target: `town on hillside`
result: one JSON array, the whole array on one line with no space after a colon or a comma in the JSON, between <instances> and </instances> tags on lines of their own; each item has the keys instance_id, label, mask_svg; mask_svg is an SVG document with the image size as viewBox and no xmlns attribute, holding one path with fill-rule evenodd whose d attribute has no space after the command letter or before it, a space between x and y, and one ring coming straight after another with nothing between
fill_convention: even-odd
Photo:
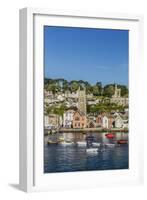
<instances>
[{"instance_id":1,"label":"town on hillside","mask_svg":"<svg viewBox=\"0 0 147 200\"><path fill-rule=\"evenodd\" d=\"M48 130L61 130L67 131L71 129L78 130L88 130L92 129L96 130L103 129L110 130L121 129L128 130L129 125L128 116L129 109L128 106L128 92L125 87L126 93L122 93L122 89L124 92L124 88L116 84L111 84L103 88L100 84L97 87L97 95L96 92L96 88L94 85L92 90L83 85L73 85L76 86L72 91L68 88L64 89L61 86L60 90L54 87L51 82L46 80L44 90L44 128Z\"/></svg>"}]
</instances>

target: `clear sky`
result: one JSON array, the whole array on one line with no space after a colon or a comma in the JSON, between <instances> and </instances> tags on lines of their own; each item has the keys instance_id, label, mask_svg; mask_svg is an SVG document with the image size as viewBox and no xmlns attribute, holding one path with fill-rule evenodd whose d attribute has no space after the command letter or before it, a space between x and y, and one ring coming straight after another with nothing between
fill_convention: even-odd
<instances>
[{"instance_id":1,"label":"clear sky","mask_svg":"<svg viewBox=\"0 0 147 200\"><path fill-rule=\"evenodd\" d=\"M63 78L69 80L84 80L89 82L92 84L101 81L103 84L116 83L128 85L128 48L129 32L126 30L97 29L83 28L61 27L56 27L44 26L44 69L45 73L44 76L48 78Z\"/></svg>"}]
</instances>

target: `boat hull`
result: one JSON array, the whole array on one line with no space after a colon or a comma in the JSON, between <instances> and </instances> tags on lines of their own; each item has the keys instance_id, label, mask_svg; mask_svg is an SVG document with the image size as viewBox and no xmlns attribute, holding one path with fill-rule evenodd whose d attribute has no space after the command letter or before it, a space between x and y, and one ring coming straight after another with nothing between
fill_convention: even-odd
<instances>
[{"instance_id":1,"label":"boat hull","mask_svg":"<svg viewBox=\"0 0 147 200\"><path fill-rule=\"evenodd\" d=\"M120 144L128 144L128 141L126 140L118 140L117 143Z\"/></svg>"}]
</instances>

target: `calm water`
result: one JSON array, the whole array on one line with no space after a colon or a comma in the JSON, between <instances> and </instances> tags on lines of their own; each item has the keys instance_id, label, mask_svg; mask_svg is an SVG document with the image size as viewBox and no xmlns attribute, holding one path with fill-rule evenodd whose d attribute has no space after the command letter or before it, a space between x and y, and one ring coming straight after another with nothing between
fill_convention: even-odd
<instances>
[{"instance_id":1,"label":"calm water","mask_svg":"<svg viewBox=\"0 0 147 200\"><path fill-rule=\"evenodd\" d=\"M106 138L105 133L90 133L86 134L80 133L60 133L50 136L45 136L44 149L44 171L45 173L56 172L67 172L78 171L97 170L101 170L124 169L128 169L128 144L112 146L108 146L105 148L99 148L98 152L87 152L86 150L87 146L81 146L73 144L67 145L59 144L55 145L57 144L48 145L47 143L48 139L55 140L59 137L64 137L66 140L75 142L80 141L84 142L86 137L90 135L94 136L94 142L97 142L102 144L106 143L107 144L116 144L116 141L120 139L128 139L128 134L124 133L116 133L114 139L110 139Z\"/></svg>"}]
</instances>

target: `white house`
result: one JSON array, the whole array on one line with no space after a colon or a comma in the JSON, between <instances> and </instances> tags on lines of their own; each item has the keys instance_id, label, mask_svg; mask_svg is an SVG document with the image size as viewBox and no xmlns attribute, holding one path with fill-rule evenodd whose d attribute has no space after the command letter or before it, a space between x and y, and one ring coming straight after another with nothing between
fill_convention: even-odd
<instances>
[{"instance_id":1,"label":"white house","mask_svg":"<svg viewBox=\"0 0 147 200\"><path fill-rule=\"evenodd\" d=\"M60 101L64 101L65 98L60 94L57 96L58 101L59 100Z\"/></svg>"},{"instance_id":2,"label":"white house","mask_svg":"<svg viewBox=\"0 0 147 200\"><path fill-rule=\"evenodd\" d=\"M123 128L123 123L124 125L123 120L120 115L116 115L118 116L115 118L115 128Z\"/></svg>"},{"instance_id":3,"label":"white house","mask_svg":"<svg viewBox=\"0 0 147 200\"><path fill-rule=\"evenodd\" d=\"M73 118L74 112L73 110L70 110L66 111L63 115L63 127L70 128L72 127Z\"/></svg>"},{"instance_id":4,"label":"white house","mask_svg":"<svg viewBox=\"0 0 147 200\"><path fill-rule=\"evenodd\" d=\"M128 121L129 120L123 120L123 128L129 128Z\"/></svg>"},{"instance_id":5,"label":"white house","mask_svg":"<svg viewBox=\"0 0 147 200\"><path fill-rule=\"evenodd\" d=\"M104 128L108 128L109 126L109 120L107 116L103 116L102 121L102 127Z\"/></svg>"},{"instance_id":6,"label":"white house","mask_svg":"<svg viewBox=\"0 0 147 200\"><path fill-rule=\"evenodd\" d=\"M44 125L46 129L49 125L49 118L46 114L44 117Z\"/></svg>"},{"instance_id":7,"label":"white house","mask_svg":"<svg viewBox=\"0 0 147 200\"><path fill-rule=\"evenodd\" d=\"M59 126L62 126L63 125L63 121L62 116L59 116Z\"/></svg>"}]
</instances>

